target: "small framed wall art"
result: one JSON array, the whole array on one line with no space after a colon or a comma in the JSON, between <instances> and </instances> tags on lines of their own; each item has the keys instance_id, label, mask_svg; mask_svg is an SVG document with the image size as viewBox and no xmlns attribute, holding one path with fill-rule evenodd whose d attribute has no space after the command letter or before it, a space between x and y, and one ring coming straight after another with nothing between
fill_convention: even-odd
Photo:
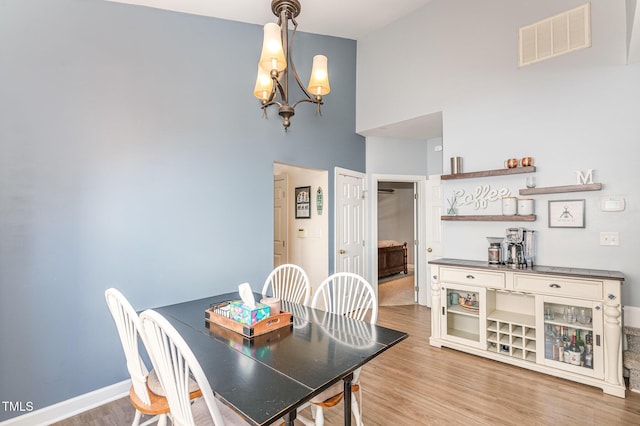
<instances>
[{"instance_id":1,"label":"small framed wall art","mask_svg":"<svg viewBox=\"0 0 640 426\"><path fill-rule=\"evenodd\" d=\"M319 216L322 215L323 209L323 191L321 187L318 187L316 193L316 203L317 213Z\"/></svg>"},{"instance_id":2,"label":"small framed wall art","mask_svg":"<svg viewBox=\"0 0 640 426\"><path fill-rule=\"evenodd\" d=\"M295 187L295 219L304 218L310 218L311 216L310 200L311 200L310 196L311 186L307 186L303 187Z\"/></svg>"},{"instance_id":3,"label":"small framed wall art","mask_svg":"<svg viewBox=\"0 0 640 426\"><path fill-rule=\"evenodd\" d=\"M548 203L549 209L549 228L585 228L585 199L580 200L550 200Z\"/></svg>"}]
</instances>

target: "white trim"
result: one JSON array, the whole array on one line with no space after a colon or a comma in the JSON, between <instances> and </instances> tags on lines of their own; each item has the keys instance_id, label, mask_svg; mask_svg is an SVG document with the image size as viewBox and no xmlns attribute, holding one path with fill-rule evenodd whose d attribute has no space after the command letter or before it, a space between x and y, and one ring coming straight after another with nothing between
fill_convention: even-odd
<instances>
[{"instance_id":1,"label":"white trim","mask_svg":"<svg viewBox=\"0 0 640 426\"><path fill-rule=\"evenodd\" d=\"M378 183L383 181L392 182L408 182L417 184L416 191L419 197L418 204L418 211L413 213L417 216L417 228L415 231L418 241L418 245L414 248L417 255L417 275L414 275L423 294L428 294L431 286L427 284L426 268L427 270L426 253L424 246L426 239L426 216L424 210L424 198L426 193L425 189L427 177L423 175L372 174L370 174L368 187L373 191L378 188ZM369 197L367 209L369 212L368 230L369 240L373 242L377 242L378 236L378 219L377 198L374 191L374 196ZM371 243L368 248L369 268L370 283L377 283L378 279L377 260L378 256L377 251L377 243ZM377 295L378 285L373 285L375 290ZM421 298L419 295L419 302Z\"/></svg>"},{"instance_id":2,"label":"white trim","mask_svg":"<svg viewBox=\"0 0 640 426\"><path fill-rule=\"evenodd\" d=\"M624 325L631 327L640 328L640 307L630 306L623 306L624 320Z\"/></svg>"},{"instance_id":3,"label":"white trim","mask_svg":"<svg viewBox=\"0 0 640 426\"><path fill-rule=\"evenodd\" d=\"M637 0L626 2L627 24L628 31L630 33L627 39L627 64L629 65L633 63L640 62L640 4L637 4Z\"/></svg>"},{"instance_id":4,"label":"white trim","mask_svg":"<svg viewBox=\"0 0 640 426\"><path fill-rule=\"evenodd\" d=\"M66 400L10 419L0 423L1 426L23 426L48 425L68 418L126 396L129 394L129 390L131 386L131 381L130 379Z\"/></svg>"}]
</instances>

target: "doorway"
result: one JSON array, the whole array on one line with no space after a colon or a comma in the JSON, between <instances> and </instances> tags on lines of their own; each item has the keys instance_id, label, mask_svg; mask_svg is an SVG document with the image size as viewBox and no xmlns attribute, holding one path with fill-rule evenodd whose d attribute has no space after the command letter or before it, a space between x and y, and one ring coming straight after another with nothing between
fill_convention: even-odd
<instances>
[{"instance_id":1,"label":"doorway","mask_svg":"<svg viewBox=\"0 0 640 426\"><path fill-rule=\"evenodd\" d=\"M420 293L428 294L429 288L426 276L426 253L424 248L426 223L425 214L423 207L424 194L426 185L426 177L410 175L381 175L375 174L370 176L371 182L369 188L381 189L380 198L396 195L401 196L404 191L407 199L403 210L407 211L402 221L406 223L404 230L394 230L392 234L379 233L379 224L386 219L379 216L387 214L384 209L379 209L377 193L369 198L370 224L369 230L371 239L374 243L370 245L369 258L373 260L370 269L371 282L379 285L375 286L380 304L393 303L401 303L406 304L423 303ZM405 281L404 291L410 295L402 301L385 302L381 297L381 292L386 284L384 280L379 284L378 254L379 256L378 241L382 241L384 236L392 240L402 239L404 241L396 241L402 244L407 240L407 266L413 265L413 274L399 274ZM394 189L393 193L388 189Z\"/></svg>"},{"instance_id":2,"label":"doorway","mask_svg":"<svg viewBox=\"0 0 640 426\"><path fill-rule=\"evenodd\" d=\"M287 262L295 264L304 269L308 276L313 290L328 276L329 264L329 213L326 208L326 201L319 202L318 193L328 194L328 171L274 162L274 267L281 262L282 257L278 254L284 252L287 257ZM305 188L310 192L304 215L296 214L296 189ZM280 222L281 218L286 218L284 222ZM286 184L282 184L282 180L286 180Z\"/></svg>"},{"instance_id":3,"label":"doorway","mask_svg":"<svg viewBox=\"0 0 640 426\"><path fill-rule=\"evenodd\" d=\"M416 262L415 242L417 238L416 231L416 207L417 191L415 182L379 181L377 190L378 230L378 300L380 306L412 305L417 301L416 292L415 268Z\"/></svg>"}]
</instances>

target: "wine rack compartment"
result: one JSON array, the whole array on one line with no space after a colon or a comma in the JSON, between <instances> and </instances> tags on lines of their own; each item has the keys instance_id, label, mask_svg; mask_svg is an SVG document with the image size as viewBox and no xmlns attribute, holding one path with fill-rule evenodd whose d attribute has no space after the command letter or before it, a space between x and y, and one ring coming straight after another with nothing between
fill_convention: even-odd
<instances>
[{"instance_id":1,"label":"wine rack compartment","mask_svg":"<svg viewBox=\"0 0 640 426\"><path fill-rule=\"evenodd\" d=\"M536 340L535 297L524 293L501 290L489 290L487 294L487 337L486 342L488 351L497 353L532 362L536 362Z\"/></svg>"},{"instance_id":2,"label":"wine rack compartment","mask_svg":"<svg viewBox=\"0 0 640 426\"><path fill-rule=\"evenodd\" d=\"M487 350L493 352L532 362L536 362L536 337L535 318L532 316L521 315L508 312L504 312L494 311L487 319Z\"/></svg>"}]
</instances>

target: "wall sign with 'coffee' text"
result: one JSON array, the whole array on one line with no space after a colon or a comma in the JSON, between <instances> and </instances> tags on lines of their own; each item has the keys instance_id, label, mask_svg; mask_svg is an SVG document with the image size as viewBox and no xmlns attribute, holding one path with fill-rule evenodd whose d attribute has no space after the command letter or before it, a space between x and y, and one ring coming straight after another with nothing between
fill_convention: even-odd
<instances>
[{"instance_id":1,"label":"wall sign with 'coffee' text","mask_svg":"<svg viewBox=\"0 0 640 426\"><path fill-rule=\"evenodd\" d=\"M464 205L473 205L473 208L477 210L487 208L489 202L494 202L499 200L503 197L509 196L511 192L508 188L492 189L490 185L480 185L475 188L474 193L466 193L464 189L457 189L453 191L457 206Z\"/></svg>"}]
</instances>

